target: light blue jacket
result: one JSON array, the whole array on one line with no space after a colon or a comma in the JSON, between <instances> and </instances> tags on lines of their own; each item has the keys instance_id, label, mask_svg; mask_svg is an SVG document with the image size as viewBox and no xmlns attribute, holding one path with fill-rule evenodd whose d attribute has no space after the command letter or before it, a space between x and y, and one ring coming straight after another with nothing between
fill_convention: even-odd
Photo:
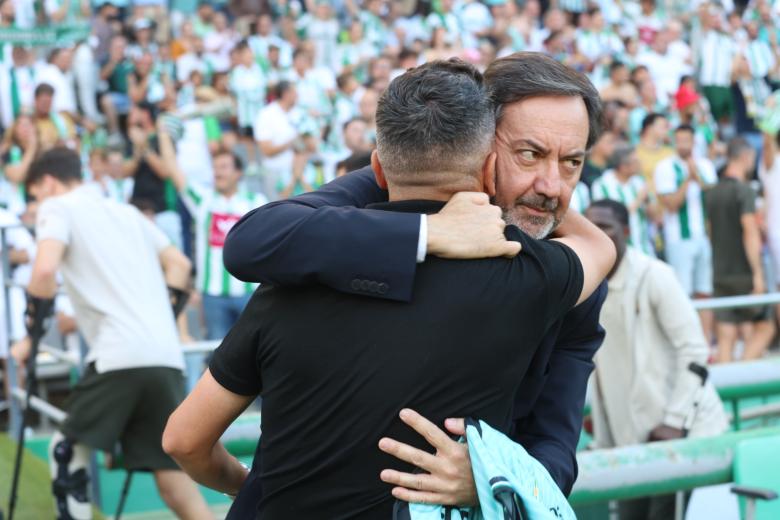
<instances>
[{"instance_id":1,"label":"light blue jacket","mask_svg":"<svg viewBox=\"0 0 780 520\"><path fill-rule=\"evenodd\" d=\"M394 515L395 520L577 520L575 515L566 498L542 464L526 452L524 448L482 421L466 419L466 438L480 505L474 508L456 508L448 506L398 503Z\"/></svg>"}]
</instances>

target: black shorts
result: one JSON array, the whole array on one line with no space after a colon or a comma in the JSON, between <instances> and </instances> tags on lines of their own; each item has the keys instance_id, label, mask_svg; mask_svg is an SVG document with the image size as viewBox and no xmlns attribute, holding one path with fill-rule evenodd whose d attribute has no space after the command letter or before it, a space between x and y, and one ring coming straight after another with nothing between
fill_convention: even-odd
<instances>
[{"instance_id":1,"label":"black shorts","mask_svg":"<svg viewBox=\"0 0 780 520\"><path fill-rule=\"evenodd\" d=\"M754 306L750 307L716 309L714 312L715 319L720 322L733 324L759 322L769 320L771 314L769 306ZM714 298L746 295L750 294L752 290L752 280L748 275L741 278L730 279L725 283L714 283Z\"/></svg>"},{"instance_id":2,"label":"black shorts","mask_svg":"<svg viewBox=\"0 0 780 520\"><path fill-rule=\"evenodd\" d=\"M68 416L61 429L64 435L92 448L113 453L117 442L121 445L125 468L129 470L142 470L179 469L178 465L162 450L162 435L168 418L186 395L183 374L180 370L164 367L149 367L118 370L98 374L91 363L69 397L67 404Z\"/></svg>"}]
</instances>

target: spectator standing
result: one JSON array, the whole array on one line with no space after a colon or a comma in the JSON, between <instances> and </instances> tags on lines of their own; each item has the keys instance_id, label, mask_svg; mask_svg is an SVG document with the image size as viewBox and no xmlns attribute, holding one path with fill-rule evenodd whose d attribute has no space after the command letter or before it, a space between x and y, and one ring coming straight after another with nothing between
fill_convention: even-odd
<instances>
[{"instance_id":1,"label":"spectator standing","mask_svg":"<svg viewBox=\"0 0 780 520\"><path fill-rule=\"evenodd\" d=\"M699 82L705 96L708 100L713 116L718 123L724 123L730 120L733 112L732 96L730 91L733 62L737 49L736 45L732 38L721 31L721 13L712 3L709 7L700 12L704 13L701 19L702 33L697 53L699 74Z\"/></svg>"},{"instance_id":2,"label":"spectator standing","mask_svg":"<svg viewBox=\"0 0 780 520\"><path fill-rule=\"evenodd\" d=\"M675 155L658 163L654 173L655 186L660 203L664 210L663 231L666 259L675 271L683 288L690 298L709 298L713 292L712 249L706 231L706 224L704 212L703 193L717 182L717 175L711 161L703 157L696 158L693 154L694 140L694 129L683 124L674 131ZM709 337L712 332L712 311L700 311L705 334Z\"/></svg>"},{"instance_id":3,"label":"spectator standing","mask_svg":"<svg viewBox=\"0 0 780 520\"><path fill-rule=\"evenodd\" d=\"M668 118L664 115L660 113L653 113L646 115L642 122L639 142L636 147L637 156L640 163L640 171L650 187L651 193L655 191L654 173L657 165L662 161L674 155L674 150L667 145L669 126Z\"/></svg>"},{"instance_id":4,"label":"spectator standing","mask_svg":"<svg viewBox=\"0 0 780 520\"><path fill-rule=\"evenodd\" d=\"M780 292L780 227L777 223L780 223L780 154L778 150L780 134L774 134L764 133L764 141L761 158L759 162L759 176L764 186L764 198L766 234L772 260L773 274L776 289ZM780 305L776 306L778 318L780 318Z\"/></svg>"},{"instance_id":5,"label":"spectator standing","mask_svg":"<svg viewBox=\"0 0 780 520\"><path fill-rule=\"evenodd\" d=\"M263 166L265 173L265 193L274 194L274 198L290 183L295 155L294 147L300 136L291 118L291 112L295 106L297 99L297 94L295 85L287 81L282 81L276 86L275 96L276 100L267 106L258 114L253 129L254 137L257 142L264 157Z\"/></svg>"},{"instance_id":6,"label":"spectator standing","mask_svg":"<svg viewBox=\"0 0 780 520\"><path fill-rule=\"evenodd\" d=\"M639 161L633 148L625 147L617 149L612 158L613 168L608 170L600 177L595 180L592 186L592 200L596 201L605 199L617 201L626 207L629 214L629 228L628 245L649 256L656 256L650 234L650 207L649 192L646 182L639 172Z\"/></svg>"},{"instance_id":7,"label":"spectator standing","mask_svg":"<svg viewBox=\"0 0 780 520\"><path fill-rule=\"evenodd\" d=\"M761 254L762 246L761 234L756 216L755 193L746 182L755 165L755 151L745 139L738 137L730 141L728 147L728 161L719 183L706 193L706 210L710 225L713 251L714 291L715 298L751 294L764 294L766 287ZM760 358L765 352L775 333L774 320L767 306L736 309L719 309L715 311L718 341L717 362L731 362L734 358L734 345L740 334L744 342L744 352L742 358L746 360Z\"/></svg>"},{"instance_id":8,"label":"spectator standing","mask_svg":"<svg viewBox=\"0 0 780 520\"><path fill-rule=\"evenodd\" d=\"M184 173L178 166L173 142L161 123L159 136L162 157L164 164L163 176L170 179L194 218L196 233L196 289L202 296L206 328L206 340L221 340L233 325L255 289L257 285L239 281L228 273L222 262L222 250L228 231L246 213L267 202L264 196L251 192L240 186L242 167L240 160L231 152L220 150L213 157L214 180L212 189L205 188L187 179Z\"/></svg>"},{"instance_id":9,"label":"spectator standing","mask_svg":"<svg viewBox=\"0 0 780 520\"><path fill-rule=\"evenodd\" d=\"M55 91L53 87L46 83L41 83L36 88L34 94L34 117L40 150L44 151L57 145L65 145L75 148L76 142L76 129L73 121L68 113L56 111L53 107L53 102Z\"/></svg>"}]
</instances>

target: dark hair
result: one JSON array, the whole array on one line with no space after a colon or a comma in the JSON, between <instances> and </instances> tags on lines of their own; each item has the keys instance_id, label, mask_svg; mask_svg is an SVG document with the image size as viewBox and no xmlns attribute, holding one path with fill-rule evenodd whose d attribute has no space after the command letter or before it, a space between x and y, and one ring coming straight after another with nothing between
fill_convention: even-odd
<instances>
[{"instance_id":1,"label":"dark hair","mask_svg":"<svg viewBox=\"0 0 780 520\"><path fill-rule=\"evenodd\" d=\"M617 201L608 199L603 199L592 202L589 208L600 208L609 209L613 214L617 220L622 226L627 227L629 226L629 214L625 205Z\"/></svg>"},{"instance_id":2,"label":"dark hair","mask_svg":"<svg viewBox=\"0 0 780 520\"><path fill-rule=\"evenodd\" d=\"M226 155L231 157L235 169L243 173L243 167L244 167L242 159L238 155L232 151L226 148L219 148L213 153L212 159L216 159L218 157Z\"/></svg>"},{"instance_id":3,"label":"dark hair","mask_svg":"<svg viewBox=\"0 0 780 520\"><path fill-rule=\"evenodd\" d=\"M353 154L341 161L337 165L336 169L344 168L347 173L370 166L372 152L362 152Z\"/></svg>"},{"instance_id":4,"label":"dark hair","mask_svg":"<svg viewBox=\"0 0 780 520\"><path fill-rule=\"evenodd\" d=\"M41 83L34 89L34 98L36 99L42 95L54 95L55 90L54 90L53 86L47 83Z\"/></svg>"},{"instance_id":5,"label":"dark hair","mask_svg":"<svg viewBox=\"0 0 780 520\"><path fill-rule=\"evenodd\" d=\"M589 130L586 147L590 148L597 140L603 125L603 108L598 92L586 76L542 53L528 52L519 52L496 60L485 70L485 81L497 110L496 120L500 120L503 106L520 101L527 98L543 96L557 96L582 97L588 113Z\"/></svg>"},{"instance_id":6,"label":"dark hair","mask_svg":"<svg viewBox=\"0 0 780 520\"><path fill-rule=\"evenodd\" d=\"M379 99L376 113L377 135L377 149L383 169L389 174L411 176L417 174L448 172L472 175L481 167L492 143L495 131L494 111L484 86L482 74L473 66L460 59L433 61L412 69L393 80Z\"/></svg>"},{"instance_id":7,"label":"dark hair","mask_svg":"<svg viewBox=\"0 0 780 520\"><path fill-rule=\"evenodd\" d=\"M659 119L666 119L666 116L660 113L651 113L646 115L642 121L640 135L644 134L648 128L649 128Z\"/></svg>"},{"instance_id":8,"label":"dark hair","mask_svg":"<svg viewBox=\"0 0 780 520\"><path fill-rule=\"evenodd\" d=\"M415 58L415 59L419 58L419 53L411 49L407 48L403 48L400 52L398 56L398 62L402 62L407 59L411 58Z\"/></svg>"},{"instance_id":9,"label":"dark hair","mask_svg":"<svg viewBox=\"0 0 780 520\"><path fill-rule=\"evenodd\" d=\"M72 150L63 146L59 146L48 150L36 158L30 166L25 181L25 186L28 192L30 187L41 181L45 175L50 175L63 183L68 184L82 179L82 166L79 154Z\"/></svg>"},{"instance_id":10,"label":"dark hair","mask_svg":"<svg viewBox=\"0 0 780 520\"><path fill-rule=\"evenodd\" d=\"M752 150L752 147L744 137L738 136L733 138L728 142L727 149L727 156L728 160L733 160L738 158L748 150Z\"/></svg>"},{"instance_id":11,"label":"dark hair","mask_svg":"<svg viewBox=\"0 0 780 520\"><path fill-rule=\"evenodd\" d=\"M343 72L337 76L336 80L336 84L338 89L342 90L349 84L350 80L356 79L351 72Z\"/></svg>"},{"instance_id":12,"label":"dark hair","mask_svg":"<svg viewBox=\"0 0 780 520\"><path fill-rule=\"evenodd\" d=\"M675 135L682 132L687 132L691 134L691 135L695 135L695 129L690 125L686 124L682 124L675 128L674 133Z\"/></svg>"},{"instance_id":13,"label":"dark hair","mask_svg":"<svg viewBox=\"0 0 780 520\"><path fill-rule=\"evenodd\" d=\"M620 61L615 61L610 64L609 69L609 73L610 75L616 71L616 70L626 68L626 64Z\"/></svg>"},{"instance_id":14,"label":"dark hair","mask_svg":"<svg viewBox=\"0 0 780 520\"><path fill-rule=\"evenodd\" d=\"M159 110L157 106L145 100L143 100L135 104L135 108L148 113L153 123L157 117Z\"/></svg>"},{"instance_id":15,"label":"dark hair","mask_svg":"<svg viewBox=\"0 0 780 520\"><path fill-rule=\"evenodd\" d=\"M352 123L357 122L361 122L366 123L365 119L361 117L353 117L346 121L342 126L342 131L346 131L346 130Z\"/></svg>"},{"instance_id":16,"label":"dark hair","mask_svg":"<svg viewBox=\"0 0 780 520\"><path fill-rule=\"evenodd\" d=\"M246 49L250 48L249 44L247 39L243 39L236 43L232 50L234 52L240 52Z\"/></svg>"},{"instance_id":17,"label":"dark hair","mask_svg":"<svg viewBox=\"0 0 780 520\"><path fill-rule=\"evenodd\" d=\"M273 92L275 99L279 99L288 91L292 88L294 88L294 84L292 82L285 80L280 80L276 85Z\"/></svg>"}]
</instances>

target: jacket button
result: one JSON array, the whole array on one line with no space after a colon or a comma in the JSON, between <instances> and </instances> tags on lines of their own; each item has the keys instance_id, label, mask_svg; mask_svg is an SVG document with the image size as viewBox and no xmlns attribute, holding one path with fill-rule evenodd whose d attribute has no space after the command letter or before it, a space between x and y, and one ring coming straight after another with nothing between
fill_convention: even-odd
<instances>
[{"instance_id":1,"label":"jacket button","mask_svg":"<svg viewBox=\"0 0 780 520\"><path fill-rule=\"evenodd\" d=\"M357 291L361 290L361 286L360 281L359 279L353 279L351 282L350 286L352 290Z\"/></svg>"},{"instance_id":2,"label":"jacket button","mask_svg":"<svg viewBox=\"0 0 780 520\"><path fill-rule=\"evenodd\" d=\"M389 289L389 287L387 283L379 283L378 286L378 293L383 295L387 293Z\"/></svg>"}]
</instances>

